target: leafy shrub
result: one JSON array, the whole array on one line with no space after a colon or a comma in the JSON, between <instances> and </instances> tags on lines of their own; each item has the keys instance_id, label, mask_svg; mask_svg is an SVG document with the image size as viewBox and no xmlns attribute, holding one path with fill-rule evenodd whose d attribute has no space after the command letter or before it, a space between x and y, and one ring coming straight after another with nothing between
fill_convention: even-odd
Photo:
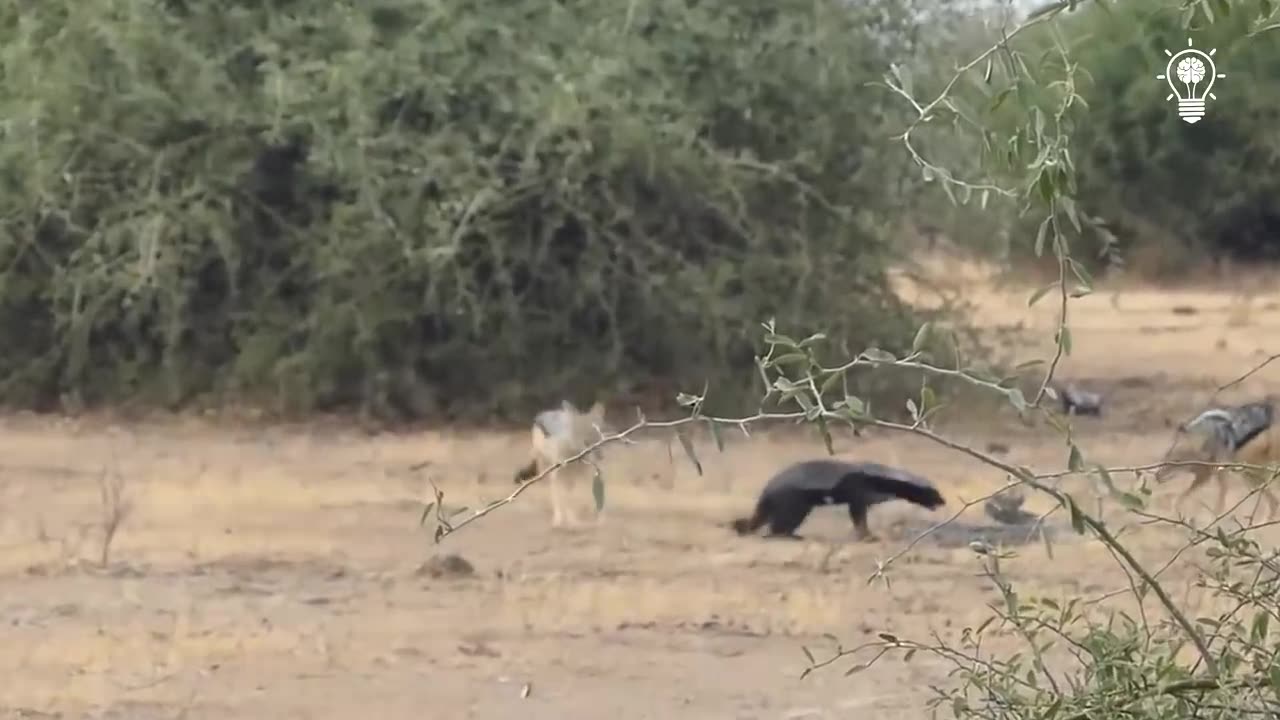
<instances>
[{"instance_id":1,"label":"leafy shrub","mask_svg":"<svg viewBox=\"0 0 1280 720\"><path fill-rule=\"evenodd\" d=\"M710 381L726 403L737 400L765 319L825 332L853 345L909 341L908 312L885 288L883 269L890 250L877 228L901 202L903 161L886 140L899 104L867 84L913 42L912 7L900 0L865 3L662 0L501 4L473 0L243 3L134 0L111 4L19 3L1 12L0 192L0 401L41 407L68 393L90 404L130 399L176 406L197 400L265 402L284 413L353 406L388 416L513 412L602 387L637 391Z\"/></svg>"},{"instance_id":2,"label":"leafy shrub","mask_svg":"<svg viewBox=\"0 0 1280 720\"><path fill-rule=\"evenodd\" d=\"M1183 28L1186 12L1202 13L1202 4L1186 7L1154 0L1140 0L1129 4L1091 3L1054 24L1056 29L1030 33L1022 47L1029 59L1042 61L1048 78L1068 75L1062 56L1076 65L1073 77L1089 107L1078 109L1071 144L1080 212L1099 221L1080 238L1076 260L1094 263L1114 252L1120 259L1142 257L1141 272L1165 277L1190 273L1208 256L1251 261L1280 260L1280 216L1273 206L1280 184L1276 161L1280 148L1271 129L1280 113L1280 97L1270 80L1280 68L1280 36L1273 32L1249 34L1252 16L1245 6L1213 23ZM1216 48L1217 69L1228 76L1214 83L1206 117L1194 125L1179 119L1168 85L1155 77L1164 72L1169 52L1185 48L1189 36L1202 51ZM1025 222L1015 236L1028 237L1036 230ZM1027 243L1017 243L1025 258Z\"/></svg>"}]
</instances>

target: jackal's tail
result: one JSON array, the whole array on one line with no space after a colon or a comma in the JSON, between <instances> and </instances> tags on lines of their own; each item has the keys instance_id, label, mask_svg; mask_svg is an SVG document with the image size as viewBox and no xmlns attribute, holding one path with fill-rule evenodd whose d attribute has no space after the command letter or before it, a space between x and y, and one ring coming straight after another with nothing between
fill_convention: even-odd
<instances>
[{"instance_id":1,"label":"jackal's tail","mask_svg":"<svg viewBox=\"0 0 1280 720\"><path fill-rule=\"evenodd\" d=\"M516 471L513 478L513 484L520 484L532 479L538 474L538 464L536 458Z\"/></svg>"}]
</instances>

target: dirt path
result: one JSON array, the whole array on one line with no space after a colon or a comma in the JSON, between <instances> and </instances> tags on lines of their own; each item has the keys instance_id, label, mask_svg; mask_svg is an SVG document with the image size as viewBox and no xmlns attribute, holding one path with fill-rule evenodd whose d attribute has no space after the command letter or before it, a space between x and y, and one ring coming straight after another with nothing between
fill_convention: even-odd
<instances>
[{"instance_id":1,"label":"dirt path","mask_svg":"<svg viewBox=\"0 0 1280 720\"><path fill-rule=\"evenodd\" d=\"M865 579L918 528L947 516L892 504L876 509L871 525L886 538L881 545L848 545L848 522L841 512L819 513L806 528L809 543L773 543L735 538L718 524L747 509L768 474L788 461L823 453L817 439L771 436L700 449L706 472L701 478L660 439L617 450L607 458L609 510L600 528L552 533L542 488L435 547L416 524L429 479L439 484L452 502L473 504L508 493L510 472L523 460L524 433L475 436L446 432L370 437L327 430L228 430L189 421L121 427L14 417L0 431L0 678L0 717L222 718L655 718L920 718L932 683L944 682L948 668L920 655L908 665L893 659L846 678L843 664L800 681L806 644L820 657L830 650L829 632L851 647L882 632L953 639L986 617L995 594L969 549L924 543L894 565L891 587ZM1116 309L1106 293L1073 304L1075 351L1063 364L1064 375L1095 381L1112 398L1107 417L1075 421L1078 440L1101 463L1154 462L1170 437L1167 428L1266 352L1280 352L1280 315L1275 296L1257 298L1246 325L1228 326L1226 294L1126 292ZM1039 544L1027 545L1008 570L1024 592L1092 597L1125 583L1103 548L1060 534L1051 560ZM1000 485L1000 474L920 440L878 434L839 441L841 454L904 465L935 479L955 507ZM1062 469L1067 453L1054 435L995 418L946 427L946 434L968 443L1003 442L1017 462L1039 469ZM1025 296L973 290L992 326L1022 323L1037 341L1047 341L1052 303L1026 309ZM118 479L129 505L106 569L99 568L102 480ZM1161 562L1179 541L1171 532L1140 530L1131 539L1140 556ZM1225 396L1233 401L1280 388L1280 368L1268 368ZM421 567L439 552L460 553L474 573L434 576ZM1188 575L1181 564L1164 576L1180 593ZM407 469L426 457L433 465L414 473ZM962 519L977 524L984 518L976 508Z\"/></svg>"}]
</instances>

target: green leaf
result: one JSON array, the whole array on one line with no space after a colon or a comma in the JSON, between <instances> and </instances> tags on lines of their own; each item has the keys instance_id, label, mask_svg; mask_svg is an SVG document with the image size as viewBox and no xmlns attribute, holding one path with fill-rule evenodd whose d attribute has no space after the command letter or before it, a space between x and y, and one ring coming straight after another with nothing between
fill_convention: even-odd
<instances>
[{"instance_id":1,"label":"green leaf","mask_svg":"<svg viewBox=\"0 0 1280 720\"><path fill-rule=\"evenodd\" d=\"M947 178L944 178L941 186L945 194L948 198L951 204L955 206L959 204L952 188L952 185Z\"/></svg>"},{"instance_id":2,"label":"green leaf","mask_svg":"<svg viewBox=\"0 0 1280 720\"><path fill-rule=\"evenodd\" d=\"M1041 223L1038 228L1034 246L1034 252L1036 257L1042 257L1051 221L1051 217L1046 217Z\"/></svg>"},{"instance_id":3,"label":"green leaf","mask_svg":"<svg viewBox=\"0 0 1280 720\"><path fill-rule=\"evenodd\" d=\"M1065 356L1070 356L1072 351L1072 338L1070 328L1064 325L1060 328L1059 339Z\"/></svg>"},{"instance_id":4,"label":"green leaf","mask_svg":"<svg viewBox=\"0 0 1280 720\"><path fill-rule=\"evenodd\" d=\"M605 502L605 488L603 478L599 468L595 468L592 481L592 493L596 511L599 512L603 510Z\"/></svg>"},{"instance_id":5,"label":"green leaf","mask_svg":"<svg viewBox=\"0 0 1280 720\"><path fill-rule=\"evenodd\" d=\"M829 429L825 416L819 414L816 418L816 424L818 428L829 456L835 456L832 436Z\"/></svg>"},{"instance_id":6,"label":"green leaf","mask_svg":"<svg viewBox=\"0 0 1280 720\"><path fill-rule=\"evenodd\" d=\"M686 455L694 467L699 476L703 476L703 470L700 462L696 455L692 442L684 431L682 427L676 427L676 433L677 437Z\"/></svg>"},{"instance_id":7,"label":"green leaf","mask_svg":"<svg viewBox=\"0 0 1280 720\"><path fill-rule=\"evenodd\" d=\"M787 364L793 364L802 363L807 364L809 360L808 356L802 352L788 353L775 358L770 362L770 366L777 366Z\"/></svg>"},{"instance_id":8,"label":"green leaf","mask_svg":"<svg viewBox=\"0 0 1280 720\"><path fill-rule=\"evenodd\" d=\"M1011 388L1006 391L1006 395L1012 405L1021 413L1025 412L1028 407L1027 401L1019 388Z\"/></svg>"},{"instance_id":9,"label":"green leaf","mask_svg":"<svg viewBox=\"0 0 1280 720\"><path fill-rule=\"evenodd\" d=\"M1074 200L1068 196L1064 195L1058 198L1058 202L1063 208L1072 224L1075 228L1077 232L1083 232L1082 227Z\"/></svg>"},{"instance_id":10,"label":"green leaf","mask_svg":"<svg viewBox=\"0 0 1280 720\"><path fill-rule=\"evenodd\" d=\"M866 414L866 406L863 400L855 396L847 396L844 400L845 405L854 416L862 416Z\"/></svg>"},{"instance_id":11,"label":"green leaf","mask_svg":"<svg viewBox=\"0 0 1280 720\"><path fill-rule=\"evenodd\" d=\"M906 406L913 420L918 420L920 413L918 408L914 400L909 397L906 401Z\"/></svg>"},{"instance_id":12,"label":"green leaf","mask_svg":"<svg viewBox=\"0 0 1280 720\"><path fill-rule=\"evenodd\" d=\"M429 514L436 504L435 501L432 501L425 504L420 520L420 525L424 525Z\"/></svg>"},{"instance_id":13,"label":"green leaf","mask_svg":"<svg viewBox=\"0 0 1280 720\"><path fill-rule=\"evenodd\" d=\"M1084 469L1084 461L1081 453L1078 447L1074 444L1070 444L1069 448L1068 469L1078 472Z\"/></svg>"},{"instance_id":14,"label":"green leaf","mask_svg":"<svg viewBox=\"0 0 1280 720\"><path fill-rule=\"evenodd\" d=\"M1003 89L995 96L988 111L994 113L999 108L1013 91L1015 89L1011 86Z\"/></svg>"},{"instance_id":15,"label":"green leaf","mask_svg":"<svg viewBox=\"0 0 1280 720\"><path fill-rule=\"evenodd\" d=\"M891 64L890 68L893 75L898 81L899 87L909 95L912 95L912 78L909 70L898 64Z\"/></svg>"},{"instance_id":16,"label":"green leaf","mask_svg":"<svg viewBox=\"0 0 1280 720\"><path fill-rule=\"evenodd\" d=\"M1042 526L1039 532L1039 534L1045 549L1047 557L1052 561L1054 558L1053 546L1050 538L1050 533L1046 531Z\"/></svg>"},{"instance_id":17,"label":"green leaf","mask_svg":"<svg viewBox=\"0 0 1280 720\"><path fill-rule=\"evenodd\" d=\"M1280 663L1272 665L1269 672L1270 684L1273 693L1280 701Z\"/></svg>"},{"instance_id":18,"label":"green leaf","mask_svg":"<svg viewBox=\"0 0 1280 720\"><path fill-rule=\"evenodd\" d=\"M928 386L921 387L921 395L920 408L922 413L926 413L930 410L937 406L937 399L933 390Z\"/></svg>"},{"instance_id":19,"label":"green leaf","mask_svg":"<svg viewBox=\"0 0 1280 720\"><path fill-rule=\"evenodd\" d=\"M891 353L882 349L873 347L865 350L863 354L866 359L874 362L893 363L897 362L897 358Z\"/></svg>"},{"instance_id":20,"label":"green leaf","mask_svg":"<svg viewBox=\"0 0 1280 720\"><path fill-rule=\"evenodd\" d=\"M1069 494L1063 493L1063 500L1066 505L1070 515L1070 519L1073 530L1078 534L1083 535L1085 530L1085 522L1082 514L1072 497Z\"/></svg>"},{"instance_id":21,"label":"green leaf","mask_svg":"<svg viewBox=\"0 0 1280 720\"><path fill-rule=\"evenodd\" d=\"M929 341L932 326L932 322L925 322L919 328L914 338L912 345L912 354L921 352Z\"/></svg>"},{"instance_id":22,"label":"green leaf","mask_svg":"<svg viewBox=\"0 0 1280 720\"><path fill-rule=\"evenodd\" d=\"M764 342L769 345L782 345L791 348L798 348L798 344L793 338L783 335L770 332L765 335Z\"/></svg>"},{"instance_id":23,"label":"green leaf","mask_svg":"<svg viewBox=\"0 0 1280 720\"><path fill-rule=\"evenodd\" d=\"M1125 491L1117 490L1114 496L1120 504L1129 509L1134 510L1142 510L1145 506L1145 501L1138 495Z\"/></svg>"},{"instance_id":24,"label":"green leaf","mask_svg":"<svg viewBox=\"0 0 1280 720\"><path fill-rule=\"evenodd\" d=\"M815 420L821 413L821 408L808 398L807 394L803 392L796 392L794 398L805 412L806 416L806 420Z\"/></svg>"},{"instance_id":25,"label":"green leaf","mask_svg":"<svg viewBox=\"0 0 1280 720\"><path fill-rule=\"evenodd\" d=\"M865 670L870 666L871 662L862 662L854 665L844 672L844 676L849 676Z\"/></svg>"},{"instance_id":26,"label":"green leaf","mask_svg":"<svg viewBox=\"0 0 1280 720\"><path fill-rule=\"evenodd\" d=\"M709 431L714 441L719 452L724 453L724 443L722 433L719 424L713 421L708 421Z\"/></svg>"},{"instance_id":27,"label":"green leaf","mask_svg":"<svg viewBox=\"0 0 1280 720\"><path fill-rule=\"evenodd\" d=\"M843 372L831 372L821 385L819 391L819 396L825 396L828 391L838 382L844 377Z\"/></svg>"},{"instance_id":28,"label":"green leaf","mask_svg":"<svg viewBox=\"0 0 1280 720\"><path fill-rule=\"evenodd\" d=\"M1116 488L1107 468L1099 464L1095 464L1094 469L1100 479L1109 492L1115 492Z\"/></svg>"},{"instance_id":29,"label":"green leaf","mask_svg":"<svg viewBox=\"0 0 1280 720\"><path fill-rule=\"evenodd\" d=\"M825 333L818 332L811 335L803 340L799 343L799 348L805 348L813 344L826 338Z\"/></svg>"},{"instance_id":30,"label":"green leaf","mask_svg":"<svg viewBox=\"0 0 1280 720\"><path fill-rule=\"evenodd\" d=\"M1053 177L1051 173L1047 171L1042 171L1039 176L1036 185L1042 200L1047 204L1053 201L1055 190Z\"/></svg>"},{"instance_id":31,"label":"green leaf","mask_svg":"<svg viewBox=\"0 0 1280 720\"><path fill-rule=\"evenodd\" d=\"M993 68L993 61L988 57L983 77L983 82L989 84L991 80Z\"/></svg>"},{"instance_id":32,"label":"green leaf","mask_svg":"<svg viewBox=\"0 0 1280 720\"><path fill-rule=\"evenodd\" d=\"M1049 291L1058 286L1058 281L1054 281L1039 288L1031 294L1027 302L1028 307L1032 306L1046 295Z\"/></svg>"}]
</instances>

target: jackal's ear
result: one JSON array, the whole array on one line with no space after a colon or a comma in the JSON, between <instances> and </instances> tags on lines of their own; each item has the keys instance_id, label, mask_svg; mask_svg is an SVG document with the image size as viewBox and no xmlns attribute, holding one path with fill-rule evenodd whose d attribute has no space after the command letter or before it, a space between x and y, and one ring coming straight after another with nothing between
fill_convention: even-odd
<instances>
[{"instance_id":1,"label":"jackal's ear","mask_svg":"<svg viewBox=\"0 0 1280 720\"><path fill-rule=\"evenodd\" d=\"M587 414L591 418L597 422L597 425L604 420L605 408L603 401L596 401L591 407Z\"/></svg>"}]
</instances>

